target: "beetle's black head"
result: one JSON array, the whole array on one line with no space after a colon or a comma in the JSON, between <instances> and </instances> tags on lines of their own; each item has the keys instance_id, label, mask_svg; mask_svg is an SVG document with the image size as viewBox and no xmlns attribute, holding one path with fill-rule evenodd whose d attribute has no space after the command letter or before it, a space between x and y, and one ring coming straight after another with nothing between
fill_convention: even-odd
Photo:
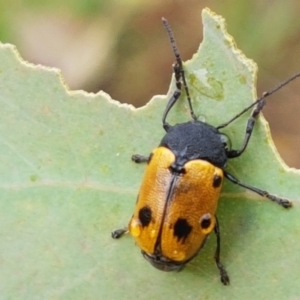
<instances>
[{"instance_id":1,"label":"beetle's black head","mask_svg":"<svg viewBox=\"0 0 300 300\"><path fill-rule=\"evenodd\" d=\"M180 271L184 266L186 262L178 262L170 260L160 255L150 254L143 251L142 250L142 255L143 255L145 259L151 263L151 265L160 270L165 271Z\"/></svg>"},{"instance_id":2,"label":"beetle's black head","mask_svg":"<svg viewBox=\"0 0 300 300\"><path fill-rule=\"evenodd\" d=\"M220 132L214 127L200 121L191 121L184 123L178 124L171 126L161 141L160 146L163 146L171 150L176 156L176 162L178 170L188 161L196 159L202 159L207 161L218 167L222 168L226 165L228 146L230 147L229 140L225 140L225 135Z\"/></svg>"}]
</instances>

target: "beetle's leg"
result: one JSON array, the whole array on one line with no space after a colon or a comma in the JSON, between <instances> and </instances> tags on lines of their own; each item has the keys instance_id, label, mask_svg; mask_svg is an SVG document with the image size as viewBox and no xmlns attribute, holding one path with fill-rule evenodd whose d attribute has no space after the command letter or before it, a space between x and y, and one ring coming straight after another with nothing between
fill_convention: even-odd
<instances>
[{"instance_id":1,"label":"beetle's leg","mask_svg":"<svg viewBox=\"0 0 300 300\"><path fill-rule=\"evenodd\" d=\"M176 84L176 89L173 94L169 101L168 101L167 105L163 114L162 123L163 121L163 128L164 128L166 132L170 129L171 125L169 125L166 121L167 116L169 112L173 106L177 101L180 98L182 86L181 80L182 74L184 74L182 69L181 71L181 66L177 63L176 62L173 66L173 70L175 78Z\"/></svg>"},{"instance_id":2,"label":"beetle's leg","mask_svg":"<svg viewBox=\"0 0 300 300\"><path fill-rule=\"evenodd\" d=\"M214 230L216 235L217 241L217 245L214 258L218 269L219 269L220 273L220 277L221 281L224 285L228 285L230 282L229 277L224 267L220 261L220 248L221 248L219 223L217 217L215 217L216 219L216 224Z\"/></svg>"},{"instance_id":3,"label":"beetle's leg","mask_svg":"<svg viewBox=\"0 0 300 300\"><path fill-rule=\"evenodd\" d=\"M251 135L252 134L256 119L264 106L266 103L264 99L262 99L257 105L253 111L247 123L246 131L243 144L241 148L238 150L228 150L227 155L228 158L234 158L239 156L243 153L247 146L250 139Z\"/></svg>"},{"instance_id":4,"label":"beetle's leg","mask_svg":"<svg viewBox=\"0 0 300 300\"><path fill-rule=\"evenodd\" d=\"M148 162L149 160L150 155L149 157L143 155L137 154L133 154L135 155L132 155L131 159L136 163L141 163Z\"/></svg>"},{"instance_id":5,"label":"beetle's leg","mask_svg":"<svg viewBox=\"0 0 300 300\"><path fill-rule=\"evenodd\" d=\"M194 120L197 120L197 118L193 110L193 109L189 92L185 77L182 61L178 48L175 41L174 35L166 19L162 18L162 21L165 27L168 34L173 51L176 59L176 63L173 65L173 69L176 83L176 89L174 93L168 103L163 115L162 122L163 120L163 126L166 131L168 131L171 126L166 122L166 118L170 110L179 98L181 94L182 87L182 83L186 92L186 96L188 101L189 106L191 115Z\"/></svg>"},{"instance_id":6,"label":"beetle's leg","mask_svg":"<svg viewBox=\"0 0 300 300\"><path fill-rule=\"evenodd\" d=\"M264 197L268 198L268 199L277 203L285 208L289 208L292 206L292 202L291 202L287 199L278 197L272 194L270 194L266 191L260 189L250 185L242 183L236 178L231 174L226 171L224 171L224 176L228 179L235 184L236 184L252 191Z\"/></svg>"},{"instance_id":7,"label":"beetle's leg","mask_svg":"<svg viewBox=\"0 0 300 300\"><path fill-rule=\"evenodd\" d=\"M124 229L120 229L114 230L111 234L112 238L117 239L121 237L125 234L128 233L128 228L122 228Z\"/></svg>"}]
</instances>

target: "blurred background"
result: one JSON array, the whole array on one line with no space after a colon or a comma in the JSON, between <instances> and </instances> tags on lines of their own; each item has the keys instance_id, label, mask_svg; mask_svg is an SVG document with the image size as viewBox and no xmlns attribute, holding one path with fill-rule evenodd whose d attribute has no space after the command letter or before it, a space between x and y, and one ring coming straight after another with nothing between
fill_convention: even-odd
<instances>
[{"instance_id":1,"label":"blurred background","mask_svg":"<svg viewBox=\"0 0 300 300\"><path fill-rule=\"evenodd\" d=\"M15 44L24 59L36 64L60 68L67 83L71 90L81 89L91 92L102 90L110 94L112 98L138 106L143 106L154 94L166 94L172 73L173 55L165 32L161 23L161 16L166 17L173 28L181 54L184 60L190 59L197 49L202 38L201 9L208 7L225 18L228 26L228 31L234 38L239 49L258 64L258 95L272 87L285 78L300 70L300 6L298 0L206 0L154 0L150 1L138 0L54 0L50 1L30 0L14 0L8 1L0 0L0 41ZM274 140L282 157L289 166L300 168L300 78L279 92L269 100L263 112L269 122Z\"/></svg>"}]
</instances>

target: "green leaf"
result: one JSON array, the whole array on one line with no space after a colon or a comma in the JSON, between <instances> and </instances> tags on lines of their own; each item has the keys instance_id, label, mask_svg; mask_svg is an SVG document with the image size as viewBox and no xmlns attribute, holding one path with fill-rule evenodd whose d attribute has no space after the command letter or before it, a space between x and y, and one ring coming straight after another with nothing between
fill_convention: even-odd
<instances>
[{"instance_id":1,"label":"green leaf","mask_svg":"<svg viewBox=\"0 0 300 300\"><path fill-rule=\"evenodd\" d=\"M95 95L80 91L70 92L62 83L59 72L39 66L34 66L22 61L13 46L1 44L0 53L1 148L0 153L1 176L0 229L0 293L2 299L237 299L288 299L299 297L300 260L299 215L300 171L288 169L280 159L272 142L266 121L260 117L246 152L240 158L230 161L228 168L240 180L293 200L294 207L288 210L229 183L225 185L218 209L222 241L222 260L231 278L231 286L223 287L214 263L215 236L211 237L202 252L181 273L165 273L152 268L142 257L130 235L118 241L111 239L110 232L114 229L126 225L133 211L136 196L145 167L131 162L130 158L133 153L148 154L157 146L164 133L161 124L162 112L174 88L174 80L167 96L155 96L147 106L139 109L112 100L103 91ZM185 64L187 77L197 115L211 124L217 125L231 118L255 98L256 65L236 49L232 39L226 32L223 19L206 9L203 11L204 39L197 54ZM248 112L224 131L231 137L235 148L242 144ZM190 119L186 101L183 97L171 113L169 120L172 124Z\"/></svg>"}]
</instances>

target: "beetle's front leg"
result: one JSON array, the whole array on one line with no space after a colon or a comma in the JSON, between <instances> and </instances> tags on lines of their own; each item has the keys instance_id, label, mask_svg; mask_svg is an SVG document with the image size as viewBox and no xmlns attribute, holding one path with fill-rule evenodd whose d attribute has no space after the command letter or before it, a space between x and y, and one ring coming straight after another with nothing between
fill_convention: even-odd
<instances>
[{"instance_id":1,"label":"beetle's front leg","mask_svg":"<svg viewBox=\"0 0 300 300\"><path fill-rule=\"evenodd\" d=\"M151 155L150 156L146 156L138 154L133 154L135 155L132 155L131 159L136 163L143 163L148 162Z\"/></svg>"}]
</instances>

